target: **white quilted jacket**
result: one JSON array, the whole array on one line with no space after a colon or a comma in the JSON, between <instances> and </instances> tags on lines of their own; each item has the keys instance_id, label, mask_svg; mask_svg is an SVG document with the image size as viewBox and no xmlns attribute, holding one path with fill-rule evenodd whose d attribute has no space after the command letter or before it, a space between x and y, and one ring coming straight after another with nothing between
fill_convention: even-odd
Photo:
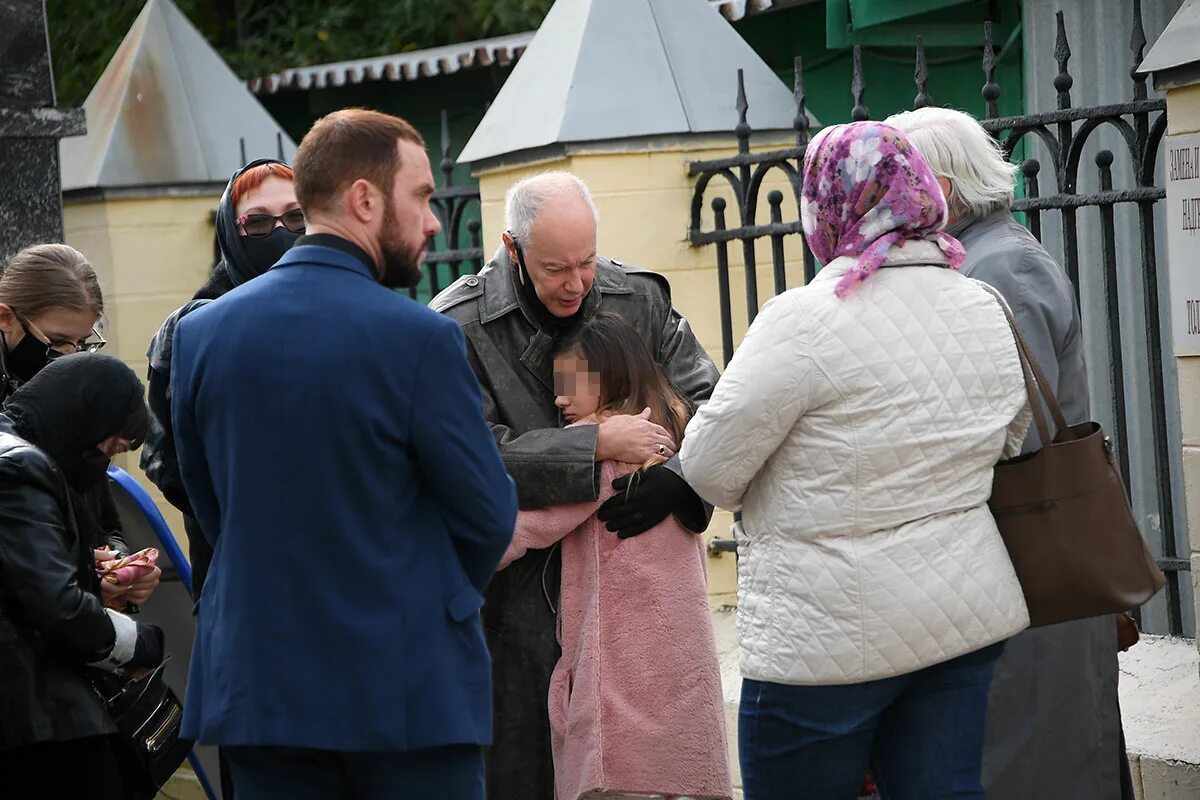
<instances>
[{"instance_id":1,"label":"white quilted jacket","mask_svg":"<svg viewBox=\"0 0 1200 800\"><path fill-rule=\"evenodd\" d=\"M909 242L892 250L886 267L839 300L833 287L854 261L843 257L827 265L810 285L787 292L766 303L713 393L688 426L680 454L685 477L700 495L717 506L740 510L738 623L744 677L786 684L848 684L902 675L1010 637L1029 625L1023 595L988 507L994 463L1018 452L1030 417L1015 344L998 301L976 282L946 268L944 255L930 242Z\"/></svg>"}]
</instances>

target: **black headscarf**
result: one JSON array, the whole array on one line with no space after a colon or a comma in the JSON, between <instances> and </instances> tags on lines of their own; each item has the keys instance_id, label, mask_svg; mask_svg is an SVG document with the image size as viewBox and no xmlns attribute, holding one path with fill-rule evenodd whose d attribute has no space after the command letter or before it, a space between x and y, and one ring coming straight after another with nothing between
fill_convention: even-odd
<instances>
[{"instance_id":1,"label":"black headscarf","mask_svg":"<svg viewBox=\"0 0 1200 800\"><path fill-rule=\"evenodd\" d=\"M216 214L215 224L218 246L222 258L209 282L201 290L194 299L214 299L227 291L264 273L271 265L262 266L256 265L238 231L236 206L232 198L233 183L246 171L264 164L279 164L287 166L285 162L270 157L252 161L234 172L221 198Z\"/></svg>"},{"instance_id":2,"label":"black headscarf","mask_svg":"<svg viewBox=\"0 0 1200 800\"><path fill-rule=\"evenodd\" d=\"M55 359L13 394L4 407L4 413L12 419L16 433L42 450L54 460L72 487L78 491L86 491L104 478L108 460L96 446L115 434L133 440L137 446L144 440L148 427L148 417L141 382L133 371L118 359L97 353L80 353Z\"/></svg>"}]
</instances>

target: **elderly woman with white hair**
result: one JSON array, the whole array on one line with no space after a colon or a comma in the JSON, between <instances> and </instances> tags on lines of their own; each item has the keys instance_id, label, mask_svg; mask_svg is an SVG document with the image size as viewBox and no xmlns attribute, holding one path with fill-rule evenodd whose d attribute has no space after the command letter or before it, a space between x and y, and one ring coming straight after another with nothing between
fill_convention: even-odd
<instances>
[{"instance_id":1,"label":"elderly woman with white hair","mask_svg":"<svg viewBox=\"0 0 1200 800\"><path fill-rule=\"evenodd\" d=\"M1112 800L1122 797L1128 769L1123 747L1117 696L1117 634L1112 619L1106 617L1029 630L1011 640L997 666L991 689L983 777L989 800L1048 797ZM947 108L927 108L894 115L886 122L904 131L930 164L947 199L950 212L948 232L962 243L966 252L962 273L998 288L1012 308L1018 324L1053 385L1070 424L1090 419L1080 315L1068 276L1029 231L1016 221L1011 211L1016 167L1007 161L993 138L970 115ZM1031 430L1023 448L1026 453L1040 448L1037 431Z\"/></svg>"}]
</instances>

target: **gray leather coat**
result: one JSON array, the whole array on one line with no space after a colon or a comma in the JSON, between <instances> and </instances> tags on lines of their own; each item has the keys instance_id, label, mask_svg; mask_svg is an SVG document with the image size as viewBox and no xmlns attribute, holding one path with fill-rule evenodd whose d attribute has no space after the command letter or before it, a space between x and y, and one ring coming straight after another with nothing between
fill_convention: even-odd
<instances>
[{"instance_id":1,"label":"gray leather coat","mask_svg":"<svg viewBox=\"0 0 1200 800\"><path fill-rule=\"evenodd\" d=\"M554 401L552 358L553 337L540 329L533 311L515 284L513 265L502 247L478 275L462 277L432 300L430 307L457 319L467 336L468 353L483 390L485 411L507 466L518 487L521 508L538 508L596 499L598 490L595 460L596 426L583 426L566 430ZM584 319L602 308L619 314L638 329L678 389L695 405L709 398L719 374L683 317L671 307L669 283L663 276L602 257L597 260L594 286L582 305ZM670 465L679 473L677 458Z\"/></svg>"},{"instance_id":2,"label":"gray leather coat","mask_svg":"<svg viewBox=\"0 0 1200 800\"><path fill-rule=\"evenodd\" d=\"M566 429L554 401L552 358L554 339L541 325L515 281L515 268L502 247L479 274L461 278L431 301L431 308L455 318L465 330L469 358L480 382L485 411L523 508L536 508L594 500L599 494L595 425ZM488 800L554 800L547 705L549 678L560 653L555 633L561 565L557 549L530 553L497 574L487 592L483 618L493 662L496 734L488 755ZM582 307L585 319L601 308L620 314L640 332L674 384L696 406L709 398L719 376L716 368L682 316L671 307L670 288L665 277L602 257L597 260L595 282ZM667 466L679 472L677 457Z\"/></svg>"},{"instance_id":3,"label":"gray leather coat","mask_svg":"<svg viewBox=\"0 0 1200 800\"><path fill-rule=\"evenodd\" d=\"M990 694L983 776L989 800L1023 800L1050 796L1067 800L1117 800L1121 797L1119 771L1122 764L1117 686L1118 669L1115 620L1108 616L1029 630L1011 639L998 663ZM967 251L962 273L998 288L1010 305L1021 332L1052 383L1069 424L1090 420L1086 366L1084 361L1081 319L1069 278L1035 238L1005 210L977 220L960 221L948 231L960 240ZM1037 431L1032 428L1023 448L1027 453L1040 447Z\"/></svg>"}]
</instances>

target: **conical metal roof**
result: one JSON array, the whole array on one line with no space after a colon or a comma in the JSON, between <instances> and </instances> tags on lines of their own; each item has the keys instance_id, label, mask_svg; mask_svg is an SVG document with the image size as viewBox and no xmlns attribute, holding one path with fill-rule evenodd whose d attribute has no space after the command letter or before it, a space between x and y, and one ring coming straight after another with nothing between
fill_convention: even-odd
<instances>
[{"instance_id":1,"label":"conical metal roof","mask_svg":"<svg viewBox=\"0 0 1200 800\"><path fill-rule=\"evenodd\" d=\"M1163 73L1155 78L1156 88L1163 89L1176 85L1171 79L1170 71L1196 64L1200 59L1200 49L1195 45L1200 31L1200 0L1186 0L1172 18L1137 69L1138 74ZM1178 85L1186 85L1195 81L1198 71L1190 70Z\"/></svg>"},{"instance_id":2,"label":"conical metal roof","mask_svg":"<svg viewBox=\"0 0 1200 800\"><path fill-rule=\"evenodd\" d=\"M294 143L171 0L149 0L84 103L88 135L61 141L61 168L63 189L100 188L222 183L246 160L270 156L291 160L296 148Z\"/></svg>"},{"instance_id":3,"label":"conical metal roof","mask_svg":"<svg viewBox=\"0 0 1200 800\"><path fill-rule=\"evenodd\" d=\"M458 159L462 164L562 143L690 133L731 132L737 123L736 70L744 70L750 125L757 130L791 130L795 111L792 92L707 0L557 0Z\"/></svg>"}]
</instances>

